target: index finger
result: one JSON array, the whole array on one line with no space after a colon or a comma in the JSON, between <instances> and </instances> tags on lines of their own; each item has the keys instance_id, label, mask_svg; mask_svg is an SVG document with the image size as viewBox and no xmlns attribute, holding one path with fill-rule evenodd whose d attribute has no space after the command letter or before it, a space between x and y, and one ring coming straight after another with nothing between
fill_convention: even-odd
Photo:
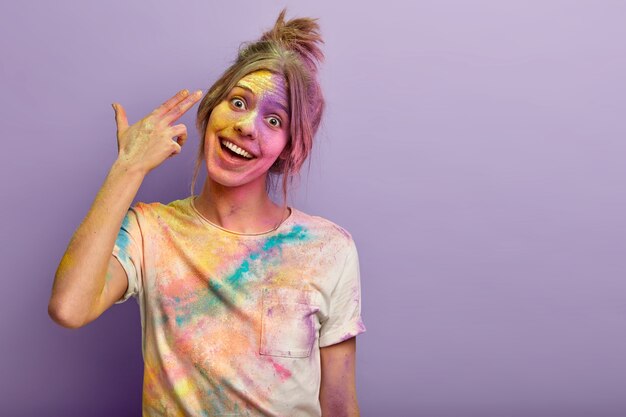
<instances>
[{"instance_id":1,"label":"index finger","mask_svg":"<svg viewBox=\"0 0 626 417\"><path fill-rule=\"evenodd\" d=\"M186 89L181 90L154 110L153 113L159 116L166 114L169 110L175 106L189 95L189 91Z\"/></svg>"},{"instance_id":2,"label":"index finger","mask_svg":"<svg viewBox=\"0 0 626 417\"><path fill-rule=\"evenodd\" d=\"M180 117L194 105L198 101L202 98L203 90L197 90L192 94L187 97L175 105L164 115L162 119L164 123L170 124Z\"/></svg>"}]
</instances>

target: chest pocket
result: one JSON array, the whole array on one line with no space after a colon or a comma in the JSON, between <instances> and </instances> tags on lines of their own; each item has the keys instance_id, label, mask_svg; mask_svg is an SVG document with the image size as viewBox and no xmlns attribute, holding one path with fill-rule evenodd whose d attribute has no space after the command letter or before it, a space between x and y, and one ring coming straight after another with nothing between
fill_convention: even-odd
<instances>
[{"instance_id":1,"label":"chest pocket","mask_svg":"<svg viewBox=\"0 0 626 417\"><path fill-rule=\"evenodd\" d=\"M265 288L263 291L260 354L264 355L299 358L310 356L312 348L317 340L317 336L320 325L316 313L320 310L316 292L289 288Z\"/></svg>"}]
</instances>

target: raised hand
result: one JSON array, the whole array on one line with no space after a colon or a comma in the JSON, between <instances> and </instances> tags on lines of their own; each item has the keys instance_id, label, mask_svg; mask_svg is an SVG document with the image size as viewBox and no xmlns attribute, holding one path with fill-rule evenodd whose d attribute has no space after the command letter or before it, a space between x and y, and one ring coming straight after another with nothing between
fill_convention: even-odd
<instances>
[{"instance_id":1,"label":"raised hand","mask_svg":"<svg viewBox=\"0 0 626 417\"><path fill-rule=\"evenodd\" d=\"M179 153L187 138L187 127L183 124L171 125L201 99L203 91L199 90L190 95L187 89L180 91L138 122L129 126L125 111L121 104L113 103L117 127L118 160L135 167L147 173L159 165L167 158Z\"/></svg>"}]
</instances>

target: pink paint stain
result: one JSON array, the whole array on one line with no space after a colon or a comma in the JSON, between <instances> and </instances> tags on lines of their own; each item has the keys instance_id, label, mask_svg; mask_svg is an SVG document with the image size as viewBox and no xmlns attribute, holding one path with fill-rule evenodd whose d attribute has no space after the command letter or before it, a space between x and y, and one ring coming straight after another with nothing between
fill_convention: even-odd
<instances>
[{"instance_id":1,"label":"pink paint stain","mask_svg":"<svg viewBox=\"0 0 626 417\"><path fill-rule=\"evenodd\" d=\"M281 365L272 360L271 361L271 362L279 376L282 382L291 377L291 372L287 369Z\"/></svg>"}]
</instances>

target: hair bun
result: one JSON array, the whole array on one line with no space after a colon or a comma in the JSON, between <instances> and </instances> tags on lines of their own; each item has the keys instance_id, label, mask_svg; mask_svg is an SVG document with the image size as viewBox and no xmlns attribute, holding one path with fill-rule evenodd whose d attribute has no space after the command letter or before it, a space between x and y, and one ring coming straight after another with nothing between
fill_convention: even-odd
<instances>
[{"instance_id":1,"label":"hair bun","mask_svg":"<svg viewBox=\"0 0 626 417\"><path fill-rule=\"evenodd\" d=\"M317 19L309 18L296 18L286 21L285 20L286 9L283 9L279 15L273 28L262 35L259 41L267 41L277 43L286 49L291 50L299 54L310 68L316 72L318 63L322 62L324 58L323 53L319 45L323 43L318 24Z\"/></svg>"}]
</instances>

